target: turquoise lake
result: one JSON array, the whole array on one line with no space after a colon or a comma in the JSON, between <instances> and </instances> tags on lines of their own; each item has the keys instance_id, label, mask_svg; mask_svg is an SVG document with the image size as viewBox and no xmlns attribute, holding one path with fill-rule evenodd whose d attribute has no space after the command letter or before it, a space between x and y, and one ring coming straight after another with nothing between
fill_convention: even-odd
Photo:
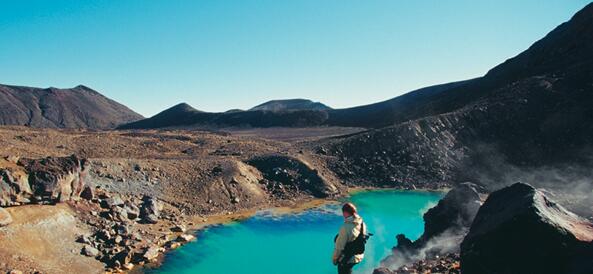
<instances>
[{"instance_id":1,"label":"turquoise lake","mask_svg":"<svg viewBox=\"0 0 593 274\"><path fill-rule=\"evenodd\" d=\"M336 273L336 268L330 263L333 246L333 239L343 221L338 203L314 208L298 213L279 215L271 211L262 211L250 218L237 222L210 227L197 233L198 240L167 254L162 265L157 269L147 269L146 273L157 274L224 274L233 273L266 274L270 273L281 274L325 274ZM354 268L354 273L370 273L390 251L395 244L395 234L403 233L413 239L419 237L423 230L422 214L429 208L435 205L442 196L440 192L429 192L382 190L359 192L346 199L355 203L367 225L370 233L375 233L368 242L364 261Z\"/></svg>"}]
</instances>

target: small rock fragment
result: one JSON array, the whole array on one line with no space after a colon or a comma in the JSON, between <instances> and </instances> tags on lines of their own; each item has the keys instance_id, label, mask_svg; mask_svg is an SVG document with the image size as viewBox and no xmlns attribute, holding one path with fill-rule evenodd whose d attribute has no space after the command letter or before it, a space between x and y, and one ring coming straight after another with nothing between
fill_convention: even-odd
<instances>
[{"instance_id":1,"label":"small rock fragment","mask_svg":"<svg viewBox=\"0 0 593 274\"><path fill-rule=\"evenodd\" d=\"M89 257L95 257L99 255L99 250L89 245L85 245L82 250L82 254Z\"/></svg>"},{"instance_id":2,"label":"small rock fragment","mask_svg":"<svg viewBox=\"0 0 593 274\"><path fill-rule=\"evenodd\" d=\"M177 241L182 242L189 242L195 239L195 236L187 234L184 234L180 235L177 239Z\"/></svg>"},{"instance_id":3,"label":"small rock fragment","mask_svg":"<svg viewBox=\"0 0 593 274\"><path fill-rule=\"evenodd\" d=\"M159 248L154 246L152 246L148 248L143 255L143 259L144 258L149 261L151 261L157 258L159 254Z\"/></svg>"}]
</instances>

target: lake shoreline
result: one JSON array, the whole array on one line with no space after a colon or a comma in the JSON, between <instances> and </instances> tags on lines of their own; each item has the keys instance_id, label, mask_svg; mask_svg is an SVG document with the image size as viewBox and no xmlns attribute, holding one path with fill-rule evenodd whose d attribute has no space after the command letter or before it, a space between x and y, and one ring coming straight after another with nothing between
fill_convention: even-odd
<instances>
[{"instance_id":1,"label":"lake shoreline","mask_svg":"<svg viewBox=\"0 0 593 274\"><path fill-rule=\"evenodd\" d=\"M390 191L413 192L420 192L443 193L447 192L450 188L430 189L415 189L393 188L369 187L349 187L346 194L331 198L320 198L304 199L296 202L292 205L262 206L253 208L225 214L217 214L206 216L189 216L190 223L195 224L189 226L186 234L190 234L196 236L195 242L200 240L197 236L198 233L211 227L219 226L241 221L253 217L260 211L270 211L278 215L285 215L299 213L303 212L307 210L329 204L338 203L343 199L350 197L351 195L358 194L365 192ZM176 249L168 249L159 256L155 262L136 267L126 273L135 274L142 274L146 273L147 268L152 269L161 267L167 255ZM191 242L181 244L184 245Z\"/></svg>"}]
</instances>

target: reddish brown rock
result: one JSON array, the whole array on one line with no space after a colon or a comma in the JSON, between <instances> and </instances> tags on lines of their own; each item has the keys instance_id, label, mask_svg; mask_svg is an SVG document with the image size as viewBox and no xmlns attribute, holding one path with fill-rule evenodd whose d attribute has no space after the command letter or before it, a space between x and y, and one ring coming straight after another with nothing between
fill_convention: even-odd
<instances>
[{"instance_id":1,"label":"reddish brown rock","mask_svg":"<svg viewBox=\"0 0 593 274\"><path fill-rule=\"evenodd\" d=\"M18 159L10 157L12 158L0 158L0 206L9 206L18 205L24 203L29 203L32 195L32 191L29 184L27 172L24 167L17 165Z\"/></svg>"}]
</instances>

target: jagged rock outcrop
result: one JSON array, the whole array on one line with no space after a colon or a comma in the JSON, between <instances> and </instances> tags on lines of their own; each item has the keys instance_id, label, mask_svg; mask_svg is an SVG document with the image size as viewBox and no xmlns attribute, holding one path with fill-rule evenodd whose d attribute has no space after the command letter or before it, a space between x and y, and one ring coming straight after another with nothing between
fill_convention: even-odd
<instances>
[{"instance_id":1,"label":"jagged rock outcrop","mask_svg":"<svg viewBox=\"0 0 593 274\"><path fill-rule=\"evenodd\" d=\"M476 185L468 182L460 184L451 190L443 197L436 206L428 210L423 217L425 224L424 232L420 238L413 242L402 234L396 235L397 245L393 250L393 254L382 261L382 265L392 268L398 268L416 261L458 251L460 243L467 231L480 207L481 201Z\"/></svg>"},{"instance_id":2,"label":"jagged rock outcrop","mask_svg":"<svg viewBox=\"0 0 593 274\"><path fill-rule=\"evenodd\" d=\"M28 203L32 201L30 199L33 193L29 184L28 174L24 167L18 164L18 158L12 157L5 158L0 158L0 206L5 206L18 205L22 203Z\"/></svg>"},{"instance_id":3,"label":"jagged rock outcrop","mask_svg":"<svg viewBox=\"0 0 593 274\"><path fill-rule=\"evenodd\" d=\"M7 158L0 160L0 206L10 206L31 203L51 203L62 202L73 199L78 199L81 193L87 185L85 178L87 174L87 167L86 160L80 159L73 155L68 157L50 157L39 159L25 159Z\"/></svg>"},{"instance_id":4,"label":"jagged rock outcrop","mask_svg":"<svg viewBox=\"0 0 593 274\"><path fill-rule=\"evenodd\" d=\"M544 193L527 184L518 183L492 193L485 202L478 212L469 232L461 245L461 269L464 274L485 273L571 273L575 274L593 273L593 223L586 220L568 211L548 198Z\"/></svg>"}]
</instances>

